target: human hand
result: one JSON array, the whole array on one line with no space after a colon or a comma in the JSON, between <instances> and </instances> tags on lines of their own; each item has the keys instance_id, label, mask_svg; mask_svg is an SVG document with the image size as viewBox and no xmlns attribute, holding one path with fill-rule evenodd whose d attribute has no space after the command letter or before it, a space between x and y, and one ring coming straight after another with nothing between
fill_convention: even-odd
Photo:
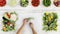
<instances>
[{"instance_id":1,"label":"human hand","mask_svg":"<svg viewBox=\"0 0 60 34\"><path fill-rule=\"evenodd\" d=\"M32 28L34 28L32 21L31 23L30 21L29 26Z\"/></svg>"},{"instance_id":2,"label":"human hand","mask_svg":"<svg viewBox=\"0 0 60 34\"><path fill-rule=\"evenodd\" d=\"M26 25L28 21L28 18L25 18L23 21L23 25Z\"/></svg>"}]
</instances>

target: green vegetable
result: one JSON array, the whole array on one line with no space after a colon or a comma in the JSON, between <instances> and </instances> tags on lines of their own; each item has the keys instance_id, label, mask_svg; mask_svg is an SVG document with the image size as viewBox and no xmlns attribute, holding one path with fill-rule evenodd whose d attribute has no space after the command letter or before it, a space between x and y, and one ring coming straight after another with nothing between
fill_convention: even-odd
<instances>
[{"instance_id":1,"label":"green vegetable","mask_svg":"<svg viewBox=\"0 0 60 34\"><path fill-rule=\"evenodd\" d=\"M2 20L3 24L3 28L2 29L4 32L11 31L15 30L15 22L17 21L18 17L16 13L14 12L9 13L8 12L6 13L5 13L3 17L2 16L3 22ZM11 15L13 14L17 16L15 21L10 19L12 17ZM8 15L10 14L10 18L8 20L7 17L8 19L8 17L7 14L8 13Z\"/></svg>"},{"instance_id":2,"label":"green vegetable","mask_svg":"<svg viewBox=\"0 0 60 34\"><path fill-rule=\"evenodd\" d=\"M58 20L57 14L52 12L53 13L44 13L43 20L43 30L50 31L55 30L53 31L57 31L57 18Z\"/></svg>"},{"instance_id":3,"label":"green vegetable","mask_svg":"<svg viewBox=\"0 0 60 34\"><path fill-rule=\"evenodd\" d=\"M27 1L29 0L20 0L20 5L23 7L27 7L29 2Z\"/></svg>"},{"instance_id":4,"label":"green vegetable","mask_svg":"<svg viewBox=\"0 0 60 34\"><path fill-rule=\"evenodd\" d=\"M30 17L28 19L27 17L28 21L32 19L35 19Z\"/></svg>"},{"instance_id":5,"label":"green vegetable","mask_svg":"<svg viewBox=\"0 0 60 34\"><path fill-rule=\"evenodd\" d=\"M43 5L47 7L51 5L51 0L43 0Z\"/></svg>"}]
</instances>

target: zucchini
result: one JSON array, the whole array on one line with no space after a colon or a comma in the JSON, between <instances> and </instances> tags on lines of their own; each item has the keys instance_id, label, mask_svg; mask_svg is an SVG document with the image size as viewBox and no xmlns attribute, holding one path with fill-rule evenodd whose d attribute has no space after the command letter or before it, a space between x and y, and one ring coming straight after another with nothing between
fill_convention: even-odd
<instances>
[{"instance_id":1,"label":"zucchini","mask_svg":"<svg viewBox=\"0 0 60 34\"><path fill-rule=\"evenodd\" d=\"M20 0L20 5L23 7L27 7L29 2L27 1L29 0Z\"/></svg>"},{"instance_id":2,"label":"zucchini","mask_svg":"<svg viewBox=\"0 0 60 34\"><path fill-rule=\"evenodd\" d=\"M49 0L43 0L43 5L47 7L51 5L51 1Z\"/></svg>"}]
</instances>

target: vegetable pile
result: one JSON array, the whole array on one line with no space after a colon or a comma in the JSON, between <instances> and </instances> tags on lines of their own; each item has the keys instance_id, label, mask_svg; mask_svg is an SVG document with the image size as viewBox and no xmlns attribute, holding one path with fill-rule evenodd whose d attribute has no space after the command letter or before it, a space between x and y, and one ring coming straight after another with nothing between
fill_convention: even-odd
<instances>
[{"instance_id":1,"label":"vegetable pile","mask_svg":"<svg viewBox=\"0 0 60 34\"><path fill-rule=\"evenodd\" d=\"M56 7L60 7L60 0L54 0L54 4Z\"/></svg>"},{"instance_id":2,"label":"vegetable pile","mask_svg":"<svg viewBox=\"0 0 60 34\"><path fill-rule=\"evenodd\" d=\"M43 0L43 5L47 7L51 5L51 0Z\"/></svg>"},{"instance_id":3,"label":"vegetable pile","mask_svg":"<svg viewBox=\"0 0 60 34\"><path fill-rule=\"evenodd\" d=\"M32 2L32 6L37 7L40 3L40 1L38 0L32 0L31 4Z\"/></svg>"},{"instance_id":4,"label":"vegetable pile","mask_svg":"<svg viewBox=\"0 0 60 34\"><path fill-rule=\"evenodd\" d=\"M6 5L6 0L0 0L0 7L2 7Z\"/></svg>"},{"instance_id":5,"label":"vegetable pile","mask_svg":"<svg viewBox=\"0 0 60 34\"><path fill-rule=\"evenodd\" d=\"M3 21L1 22L3 22L3 26L2 30L6 32L9 31L15 30L15 22L16 22L18 18L17 19L17 14L14 12L5 12L3 18L2 16Z\"/></svg>"},{"instance_id":6,"label":"vegetable pile","mask_svg":"<svg viewBox=\"0 0 60 34\"><path fill-rule=\"evenodd\" d=\"M58 18L56 13L52 13L54 12L50 13L46 12L45 14L44 12L43 21L43 30L50 31L55 30L53 31L57 31L57 18Z\"/></svg>"},{"instance_id":7,"label":"vegetable pile","mask_svg":"<svg viewBox=\"0 0 60 34\"><path fill-rule=\"evenodd\" d=\"M20 0L20 5L23 7L27 7L29 3L28 0Z\"/></svg>"}]
</instances>

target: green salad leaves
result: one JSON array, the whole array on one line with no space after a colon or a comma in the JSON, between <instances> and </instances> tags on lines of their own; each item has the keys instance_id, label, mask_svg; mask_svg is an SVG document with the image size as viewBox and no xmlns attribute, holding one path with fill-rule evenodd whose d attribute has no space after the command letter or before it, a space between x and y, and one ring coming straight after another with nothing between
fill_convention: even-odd
<instances>
[{"instance_id":1,"label":"green salad leaves","mask_svg":"<svg viewBox=\"0 0 60 34\"><path fill-rule=\"evenodd\" d=\"M52 12L53 13L50 13L46 12L45 14L44 12L43 21L43 30L50 31L55 30L53 31L57 31L57 21L58 17L57 14Z\"/></svg>"}]
</instances>

